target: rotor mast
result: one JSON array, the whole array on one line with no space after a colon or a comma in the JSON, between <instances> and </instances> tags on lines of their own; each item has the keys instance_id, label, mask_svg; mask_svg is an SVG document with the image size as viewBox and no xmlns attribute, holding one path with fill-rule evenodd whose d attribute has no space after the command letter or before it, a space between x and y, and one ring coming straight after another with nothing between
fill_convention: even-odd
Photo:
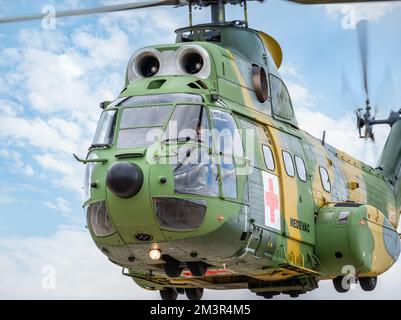
<instances>
[{"instance_id":1,"label":"rotor mast","mask_svg":"<svg viewBox=\"0 0 401 320\"><path fill-rule=\"evenodd\" d=\"M223 1L224 0L217 0L217 3L215 3L211 4L211 20L213 24L223 24L226 22L225 15L225 5Z\"/></svg>"}]
</instances>

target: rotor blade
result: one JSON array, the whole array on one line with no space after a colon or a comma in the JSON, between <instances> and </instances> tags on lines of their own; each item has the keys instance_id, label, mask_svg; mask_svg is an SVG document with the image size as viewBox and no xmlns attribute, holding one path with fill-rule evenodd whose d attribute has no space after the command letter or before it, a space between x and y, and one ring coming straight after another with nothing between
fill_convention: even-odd
<instances>
[{"instance_id":1,"label":"rotor blade","mask_svg":"<svg viewBox=\"0 0 401 320\"><path fill-rule=\"evenodd\" d=\"M358 96L355 92L354 88L351 85L347 73L343 70L342 74L341 83L341 95L343 102L347 107L356 108L360 103Z\"/></svg>"},{"instance_id":2,"label":"rotor blade","mask_svg":"<svg viewBox=\"0 0 401 320\"><path fill-rule=\"evenodd\" d=\"M286 0L288 1L295 2L301 4L326 4L345 3L350 3L369 2L380 2L387 1L385 2L396 1L401 1L399 0Z\"/></svg>"},{"instance_id":3,"label":"rotor blade","mask_svg":"<svg viewBox=\"0 0 401 320\"><path fill-rule=\"evenodd\" d=\"M124 11L158 6L171 5L178 5L182 2L178 0L152 0L146 1L133 3L112 5L108 6L80 9L65 11L56 12L56 17L61 17L78 16L92 14L114 12ZM44 18L48 16L48 13L43 13L34 15L20 16L8 17L0 18L0 24L17 22L35 20L39 20Z\"/></svg>"},{"instance_id":4,"label":"rotor blade","mask_svg":"<svg viewBox=\"0 0 401 320\"><path fill-rule=\"evenodd\" d=\"M374 97L375 104L378 108L383 109L387 112L386 108L387 109L393 109L397 102L396 95L392 71L388 63L387 63L385 69L384 67L383 76L380 81L378 88Z\"/></svg>"},{"instance_id":5,"label":"rotor blade","mask_svg":"<svg viewBox=\"0 0 401 320\"><path fill-rule=\"evenodd\" d=\"M358 35L358 42L359 46L362 69L363 83L366 96L366 101L369 101L368 75L368 21L366 20L362 20L357 23L356 27Z\"/></svg>"}]
</instances>

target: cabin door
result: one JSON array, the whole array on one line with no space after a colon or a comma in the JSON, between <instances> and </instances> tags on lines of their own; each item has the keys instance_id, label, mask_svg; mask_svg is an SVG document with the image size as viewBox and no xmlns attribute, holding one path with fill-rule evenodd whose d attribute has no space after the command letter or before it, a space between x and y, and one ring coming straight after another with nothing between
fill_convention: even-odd
<instances>
[{"instance_id":1,"label":"cabin door","mask_svg":"<svg viewBox=\"0 0 401 320\"><path fill-rule=\"evenodd\" d=\"M283 218L281 222L283 234L287 237L293 240L292 245L298 247L303 243L314 245L315 241L315 233L314 210L312 194L310 186L310 178L307 171L306 159L300 138L296 136L272 127L268 127L269 134L272 138L280 185L280 208ZM300 254L299 250L294 249L295 259Z\"/></svg>"}]
</instances>

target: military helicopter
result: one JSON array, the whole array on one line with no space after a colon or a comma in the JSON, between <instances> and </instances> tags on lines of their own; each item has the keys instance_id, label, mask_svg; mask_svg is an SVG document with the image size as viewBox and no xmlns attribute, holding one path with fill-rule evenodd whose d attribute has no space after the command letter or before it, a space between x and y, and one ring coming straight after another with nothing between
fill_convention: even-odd
<instances>
[{"instance_id":1,"label":"military helicopter","mask_svg":"<svg viewBox=\"0 0 401 320\"><path fill-rule=\"evenodd\" d=\"M400 171L401 163L401 127L400 114L394 112L387 122L391 129L377 168L373 168L305 132L299 127L287 88L278 71L283 59L281 48L277 41L267 34L248 27L247 0L157 0L56 13L58 17L120 11L159 6L188 6L189 26L177 30L176 44L143 47L133 54L128 64L124 87L117 100L101 102L102 112L94 140L86 158L74 157L86 165L84 206L91 235L98 248L113 263L122 267L122 274L131 278L143 289L159 290L162 299L174 300L184 292L190 300L201 300L204 289L247 289L267 299L280 294L296 297L318 288L319 281L332 280L337 292L347 292L354 280L365 291L375 290L378 276L387 271L396 261L400 253L400 238L396 230L399 220L401 205ZM366 127L367 133L364 138L372 137L372 127L379 122L371 116L368 102L364 112L357 113L358 128ZM225 21L225 5L243 5L245 20L229 22ZM197 7L211 9L211 23L192 25L193 9ZM2 23L44 18L44 15L0 19ZM304 4L352 2L329 0L292 0Z\"/></svg>"}]
</instances>

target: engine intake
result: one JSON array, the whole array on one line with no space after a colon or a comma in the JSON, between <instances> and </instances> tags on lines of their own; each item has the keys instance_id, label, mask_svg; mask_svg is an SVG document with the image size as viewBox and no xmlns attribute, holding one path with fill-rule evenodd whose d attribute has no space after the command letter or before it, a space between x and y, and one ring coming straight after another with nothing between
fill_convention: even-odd
<instances>
[{"instance_id":1,"label":"engine intake","mask_svg":"<svg viewBox=\"0 0 401 320\"><path fill-rule=\"evenodd\" d=\"M194 75L198 76L202 78L209 76L210 72L210 58L207 52L202 47L194 45L187 45L180 48L177 52L177 60L178 68L182 74L187 74Z\"/></svg>"},{"instance_id":2,"label":"engine intake","mask_svg":"<svg viewBox=\"0 0 401 320\"><path fill-rule=\"evenodd\" d=\"M158 72L160 68L160 62L157 57L151 54L146 54L136 60L136 67L138 72L141 76L146 78L149 77L155 76Z\"/></svg>"}]
</instances>

